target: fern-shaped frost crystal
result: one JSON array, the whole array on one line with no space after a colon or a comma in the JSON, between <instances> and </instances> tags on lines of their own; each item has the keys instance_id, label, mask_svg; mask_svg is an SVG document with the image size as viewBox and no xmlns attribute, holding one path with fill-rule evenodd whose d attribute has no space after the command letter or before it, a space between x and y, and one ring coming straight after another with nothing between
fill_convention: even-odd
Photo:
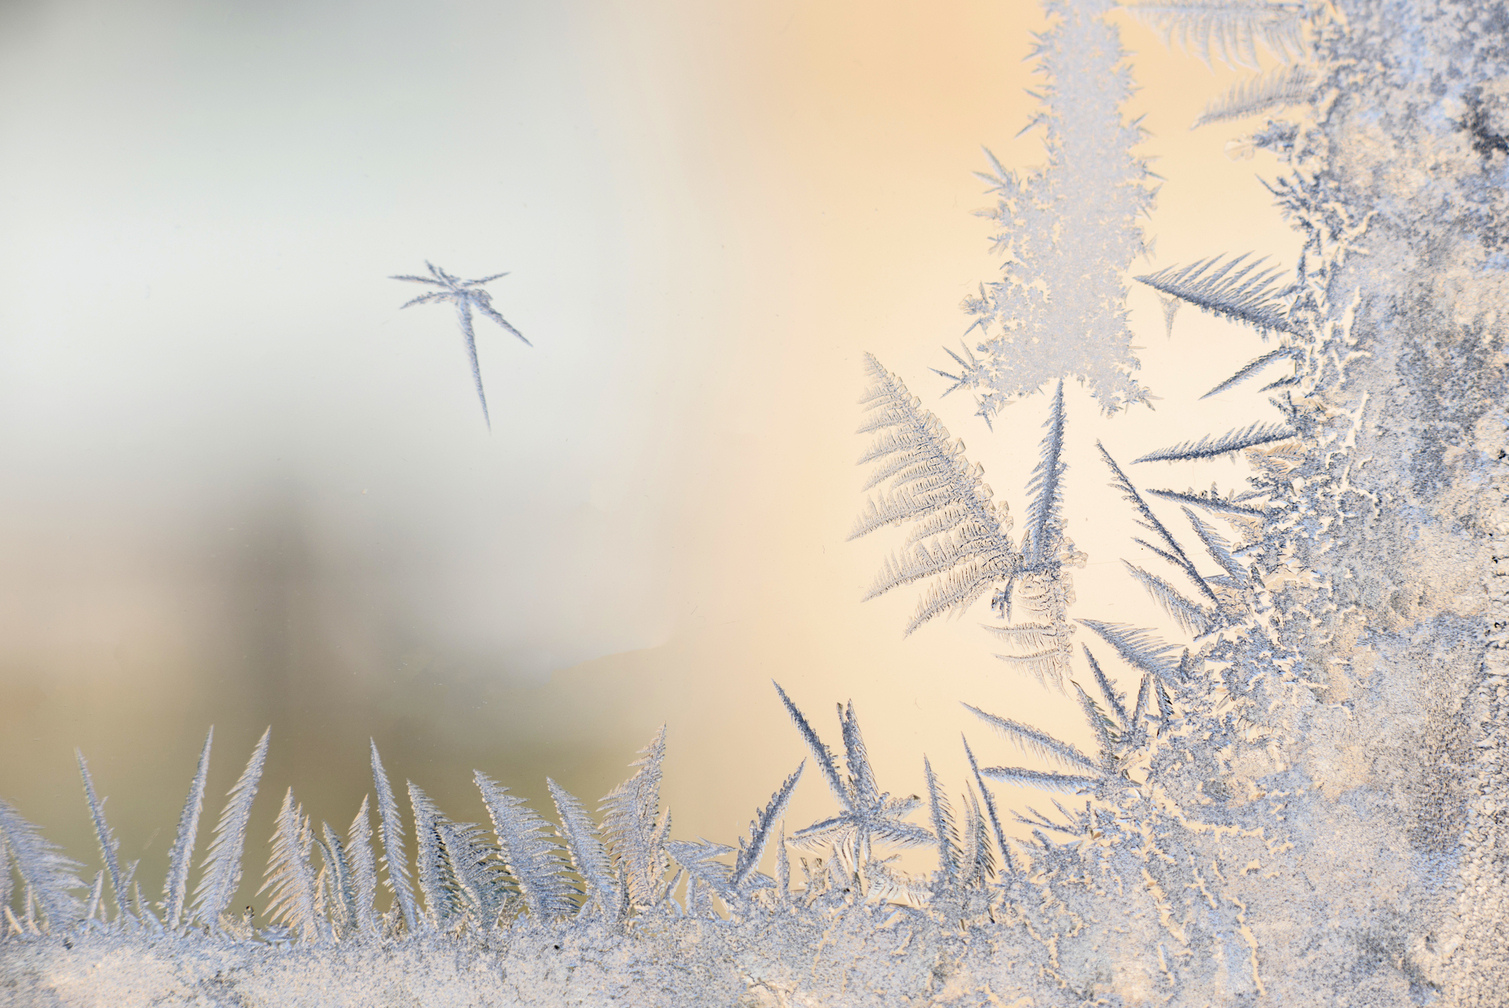
<instances>
[{"instance_id":1,"label":"fern-shaped frost crystal","mask_svg":"<svg viewBox=\"0 0 1509 1008\"><path fill-rule=\"evenodd\" d=\"M982 887L990 883L997 871L985 819L981 811L980 803L971 787L965 793L968 804L960 854L958 883L963 886Z\"/></svg>"},{"instance_id":2,"label":"fern-shaped frost crystal","mask_svg":"<svg viewBox=\"0 0 1509 1008\"><path fill-rule=\"evenodd\" d=\"M355 924L361 935L373 935L379 930L379 923L375 909L377 874L376 860L372 846L368 799L364 796L359 810L349 827L345 847L350 873Z\"/></svg>"},{"instance_id":3,"label":"fern-shaped frost crystal","mask_svg":"<svg viewBox=\"0 0 1509 1008\"><path fill-rule=\"evenodd\" d=\"M1138 19L1163 35L1166 44L1179 46L1209 65L1214 57L1229 65L1257 69L1259 44L1281 60L1300 58L1306 51L1303 29L1307 19L1305 6L1298 3L1272 3L1261 0L1154 0L1154 2L1130 3L1123 5Z\"/></svg>"},{"instance_id":4,"label":"fern-shaped frost crystal","mask_svg":"<svg viewBox=\"0 0 1509 1008\"><path fill-rule=\"evenodd\" d=\"M505 789L479 771L474 771L474 777L495 828L502 856L518 886L531 915L538 920L549 920L570 913L574 907L573 897L577 892L563 881L562 872L565 866L560 848L554 839L546 821L526 806L521 798L508 794Z\"/></svg>"},{"instance_id":5,"label":"fern-shaped frost crystal","mask_svg":"<svg viewBox=\"0 0 1509 1008\"><path fill-rule=\"evenodd\" d=\"M1039 567L1057 561L1056 552L1063 522L1061 485L1067 466L1063 459L1065 417L1063 399L1063 382L1059 381L1047 418L1043 426L1046 431L1041 447L1041 457L1029 483L1030 502L1028 508L1022 546L1023 563L1031 567Z\"/></svg>"},{"instance_id":6,"label":"fern-shaped frost crystal","mask_svg":"<svg viewBox=\"0 0 1509 1008\"><path fill-rule=\"evenodd\" d=\"M175 931L181 922L188 893L188 880L204 797L213 733L212 726L206 737L189 793L184 804L174 842L170 850L168 871L164 888L164 906L167 928Z\"/></svg>"},{"instance_id":7,"label":"fern-shaped frost crystal","mask_svg":"<svg viewBox=\"0 0 1509 1008\"><path fill-rule=\"evenodd\" d=\"M966 739L961 734L961 740L977 787L984 802L993 834L1007 871L1015 872L1015 860L1000 820L993 796L985 784L983 776L974 754Z\"/></svg>"},{"instance_id":8,"label":"fern-shaped frost crystal","mask_svg":"<svg viewBox=\"0 0 1509 1008\"><path fill-rule=\"evenodd\" d=\"M1159 639L1148 631L1124 625L1090 620L1080 620L1082 624L1092 629L1111 645L1123 659L1141 671L1150 674L1160 681L1171 683L1178 681L1183 675L1175 655L1177 648Z\"/></svg>"},{"instance_id":9,"label":"fern-shaped frost crystal","mask_svg":"<svg viewBox=\"0 0 1509 1008\"><path fill-rule=\"evenodd\" d=\"M1128 727L1129 719L1125 704L1125 699L1116 689L1104 672L1098 661L1088 647L1084 645L1083 652L1098 686L1109 704L1118 724L1123 728Z\"/></svg>"},{"instance_id":10,"label":"fern-shaped frost crystal","mask_svg":"<svg viewBox=\"0 0 1509 1008\"><path fill-rule=\"evenodd\" d=\"M1084 689L1079 683L1075 682L1073 686L1084 717L1095 735L1103 759L1115 751L1117 739L1117 730L1122 726L1110 717L1105 711Z\"/></svg>"},{"instance_id":11,"label":"fern-shaped frost crystal","mask_svg":"<svg viewBox=\"0 0 1509 1008\"><path fill-rule=\"evenodd\" d=\"M1017 767L988 767L980 769L982 776L1000 783L1029 787L1060 794L1076 795L1092 791L1102 782L1098 777L1041 771Z\"/></svg>"},{"instance_id":12,"label":"fern-shaped frost crystal","mask_svg":"<svg viewBox=\"0 0 1509 1008\"><path fill-rule=\"evenodd\" d=\"M467 921L475 928L485 931L496 923L504 902L512 893L498 847L487 838L485 829L477 824L453 822L441 814L433 820L441 864L439 903L444 903L444 919L447 926L454 926L455 921Z\"/></svg>"},{"instance_id":13,"label":"fern-shaped frost crystal","mask_svg":"<svg viewBox=\"0 0 1509 1008\"><path fill-rule=\"evenodd\" d=\"M129 912L127 908L127 892L117 855L119 843L114 837L104 815L104 801L97 798L92 779L82 752L76 749L76 755L94 830L116 905L118 917L125 918Z\"/></svg>"},{"instance_id":14,"label":"fern-shaped frost crystal","mask_svg":"<svg viewBox=\"0 0 1509 1008\"><path fill-rule=\"evenodd\" d=\"M342 840L326 823L322 823L319 833L314 836L314 841L321 853L323 864L316 878L316 889L321 916L326 917L333 933L342 934L356 930L356 896L351 863Z\"/></svg>"},{"instance_id":15,"label":"fern-shaped frost crystal","mask_svg":"<svg viewBox=\"0 0 1509 1008\"><path fill-rule=\"evenodd\" d=\"M370 758L378 807L380 828L384 854L383 861L386 867L386 883L403 917L406 927L411 933L419 927L421 919L417 911L409 878L408 857L404 846L402 818L374 741L370 741Z\"/></svg>"},{"instance_id":16,"label":"fern-shaped frost crystal","mask_svg":"<svg viewBox=\"0 0 1509 1008\"><path fill-rule=\"evenodd\" d=\"M1304 63L1290 66L1282 66L1238 83L1220 98L1210 103L1192 125L1192 129L1211 123L1249 117L1281 107L1303 103L1313 98L1318 79L1314 68Z\"/></svg>"},{"instance_id":17,"label":"fern-shaped frost crystal","mask_svg":"<svg viewBox=\"0 0 1509 1008\"><path fill-rule=\"evenodd\" d=\"M1264 337L1271 331L1294 332L1282 300L1283 291L1276 284L1280 272L1276 267L1264 268L1265 258L1243 264L1248 256L1243 254L1222 262L1221 255L1182 267L1169 267L1157 273L1137 276L1137 280L1165 294L1191 304L1211 314L1254 327Z\"/></svg>"},{"instance_id":18,"label":"fern-shaped frost crystal","mask_svg":"<svg viewBox=\"0 0 1509 1008\"><path fill-rule=\"evenodd\" d=\"M1131 575L1168 614L1190 635L1199 636L1209 632L1214 628L1215 614L1189 599L1166 580L1123 559L1123 564Z\"/></svg>"},{"instance_id":19,"label":"fern-shaped frost crystal","mask_svg":"<svg viewBox=\"0 0 1509 1008\"><path fill-rule=\"evenodd\" d=\"M638 768L633 777L621 784L602 800L603 831L609 839L620 875L625 879L631 903L640 906L652 906L659 902L666 861L663 846L669 827L669 817L660 815L659 792L665 748L665 729L663 725L650 744L641 752L642 758L631 765Z\"/></svg>"},{"instance_id":20,"label":"fern-shaped frost crystal","mask_svg":"<svg viewBox=\"0 0 1509 1008\"><path fill-rule=\"evenodd\" d=\"M738 890L753 878L771 836L771 832L782 815L806 766L804 760L793 773L788 776L764 809L760 810L750 828L750 836L747 844L742 838L730 885ZM777 849L777 857L783 859L786 855L784 849Z\"/></svg>"},{"instance_id":21,"label":"fern-shaped frost crystal","mask_svg":"<svg viewBox=\"0 0 1509 1008\"><path fill-rule=\"evenodd\" d=\"M929 797L929 813L939 857L939 873L944 884L950 886L957 884L960 872L961 852L958 832L955 826L953 813L943 789L926 756L924 756L924 775Z\"/></svg>"},{"instance_id":22,"label":"fern-shaped frost crystal","mask_svg":"<svg viewBox=\"0 0 1509 1008\"><path fill-rule=\"evenodd\" d=\"M1208 398L1226 391L1259 373L1269 364L1279 360L1293 360L1297 354L1296 348L1289 346L1281 346L1246 363L1233 374L1200 397Z\"/></svg>"},{"instance_id":23,"label":"fern-shaped frost crystal","mask_svg":"<svg viewBox=\"0 0 1509 1008\"><path fill-rule=\"evenodd\" d=\"M804 741L808 746L823 773L832 793L844 808L849 808L854 804L849 788L843 781L832 753L822 741L805 717L779 684L772 683Z\"/></svg>"},{"instance_id":24,"label":"fern-shaped frost crystal","mask_svg":"<svg viewBox=\"0 0 1509 1008\"><path fill-rule=\"evenodd\" d=\"M79 864L60 854L57 846L43 837L37 827L25 819L10 804L0 800L0 861L0 868L7 868L1 888L6 899L0 905L8 914L10 873L13 869L26 888L28 902L34 900L40 907L47 927L60 933L78 921L82 907L71 891L85 887L75 874Z\"/></svg>"},{"instance_id":25,"label":"fern-shaped frost crystal","mask_svg":"<svg viewBox=\"0 0 1509 1008\"><path fill-rule=\"evenodd\" d=\"M1060 740L1046 733L1011 719L988 713L972 705L965 706L1028 755L1088 774L1098 774L1101 769L1098 763L1074 745Z\"/></svg>"},{"instance_id":26,"label":"fern-shaped frost crystal","mask_svg":"<svg viewBox=\"0 0 1509 1008\"><path fill-rule=\"evenodd\" d=\"M474 824L452 822L420 788L409 781L407 785L415 822L417 879L432 925L444 931L470 923L484 929L493 924L504 896L503 865L497 856L497 848L484 838L482 829Z\"/></svg>"},{"instance_id":27,"label":"fern-shaped frost crystal","mask_svg":"<svg viewBox=\"0 0 1509 1008\"><path fill-rule=\"evenodd\" d=\"M230 791L204 865L204 873L196 890L196 913L199 919L213 930L220 930L220 914L225 911L240 883L246 831L252 803L255 797L265 762L270 736L270 726L258 742L242 774Z\"/></svg>"},{"instance_id":28,"label":"fern-shaped frost crystal","mask_svg":"<svg viewBox=\"0 0 1509 1008\"><path fill-rule=\"evenodd\" d=\"M906 630L908 634L928 620L951 610L961 612L992 588L1009 583L1021 563L1007 533L1011 525L1005 510L994 505L979 468L967 462L960 442L950 440L947 429L914 399L900 380L885 370L873 356L865 355L872 386L863 401L869 414L859 431L879 433L876 441L859 462L878 464L869 485L890 481L889 491L870 499L849 538L862 536L891 523L917 523L902 550L891 558L865 596L870 599L901 585L929 577L940 578L924 596Z\"/></svg>"},{"instance_id":29,"label":"fern-shaped frost crystal","mask_svg":"<svg viewBox=\"0 0 1509 1008\"><path fill-rule=\"evenodd\" d=\"M415 857L417 885L424 898L430 922L444 930L451 922L451 918L462 911L455 903L452 893L446 883L445 846L439 824L443 815L423 791L409 780L407 786L414 825L416 852Z\"/></svg>"},{"instance_id":30,"label":"fern-shaped frost crystal","mask_svg":"<svg viewBox=\"0 0 1509 1008\"><path fill-rule=\"evenodd\" d=\"M1217 436L1205 436L1193 441L1187 441L1171 447L1154 451L1135 459L1134 463L1157 461L1185 461L1210 459L1237 452L1247 448L1278 441L1288 440L1295 437L1295 431L1286 424L1254 422L1246 427Z\"/></svg>"},{"instance_id":31,"label":"fern-shaped frost crystal","mask_svg":"<svg viewBox=\"0 0 1509 1008\"><path fill-rule=\"evenodd\" d=\"M596 904L600 913L610 916L615 913L621 901L619 888L614 879L612 863L598 830L590 815L580 801L548 777L547 784L558 813L572 866L587 885L587 894Z\"/></svg>"},{"instance_id":32,"label":"fern-shaped frost crystal","mask_svg":"<svg viewBox=\"0 0 1509 1008\"><path fill-rule=\"evenodd\" d=\"M309 859L313 838L307 819L289 787L286 792L277 819L265 881L258 893L270 891L267 915L273 921L282 923L307 941L322 936L327 924L326 918L317 911L318 891L316 877Z\"/></svg>"},{"instance_id":33,"label":"fern-shaped frost crystal","mask_svg":"<svg viewBox=\"0 0 1509 1008\"><path fill-rule=\"evenodd\" d=\"M1181 491L1148 488L1147 493L1166 499L1186 504L1192 504L1212 512L1247 519L1265 519L1270 513L1262 508L1243 503L1241 498L1233 499L1232 495L1223 495L1213 488L1211 491L1199 492L1192 489Z\"/></svg>"}]
</instances>

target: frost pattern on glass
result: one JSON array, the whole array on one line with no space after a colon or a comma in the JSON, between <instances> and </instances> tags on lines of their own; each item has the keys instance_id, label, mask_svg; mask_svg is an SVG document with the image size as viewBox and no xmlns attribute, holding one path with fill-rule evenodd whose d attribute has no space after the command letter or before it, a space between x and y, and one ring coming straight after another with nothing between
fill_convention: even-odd
<instances>
[{"instance_id":1,"label":"frost pattern on glass","mask_svg":"<svg viewBox=\"0 0 1509 1008\"><path fill-rule=\"evenodd\" d=\"M486 424L490 430L490 418L478 360L473 322L473 311L479 312L528 346L533 344L493 307L490 294L483 289L484 285L507 276L507 272L473 280L463 280L426 261L430 276L396 275L389 278L403 281L424 284L441 288L415 297L399 307L404 308L417 304L448 302L455 307L467 354L476 391Z\"/></svg>"},{"instance_id":2,"label":"frost pattern on glass","mask_svg":"<svg viewBox=\"0 0 1509 1008\"><path fill-rule=\"evenodd\" d=\"M0 801L0 978L16 1003L842 1005L1496 1006L1509 999L1509 426L1503 371L1509 300L1509 13L1502 3L1396 0L1328 5L1190 1L1132 9L1195 55L1252 64L1262 49L1303 64L1276 97L1301 102L1292 121L1268 121L1244 142L1276 152L1284 169L1267 184L1305 242L1292 278L1227 257L1163 266L1142 278L1169 301L1268 332L1283 352L1248 364L1235 380L1282 362L1291 369L1272 389L1280 420L1203 433L1125 463L1101 448L1099 462L1149 551L1131 572L1168 615L1160 626L1132 626L1078 610L1065 569L1081 559L1063 535L1063 448L1077 437L1055 394L1046 414L1010 402L1063 377L1083 379L1109 407L1137 401L1122 313L1126 266L1143 247L1130 222L1147 197L1118 109L1127 85L1104 4L1057 4L1042 50L1053 84L1050 107L1078 94L1074 126L1050 115L1050 166L1037 181L996 174L1012 219L1010 280L980 310L995 332L963 378L996 424L1043 431L1019 541L980 471L897 375L866 359L873 491L856 532L907 536L875 590L901 590L933 578L914 623L990 601L1007 665L1036 675L1003 677L1005 696L963 698L969 780L945 781L925 753L906 782L878 780L852 703L836 710L841 758L787 691L775 690L832 798L832 813L789 834L780 820L801 769L775 786L742 846L673 838L661 800L664 730L594 814L552 782L558 827L477 774L494 828L451 821L413 784L406 822L373 746L381 866L362 809L343 843L285 793L267 871L279 920L254 920L224 912L241 874L246 823L268 750L264 734L223 812L186 922L180 918L195 829L181 824L162 905L139 899L85 770L85 801L102 849L91 883L12 806ZM1094 745L1075 745L1010 714L1012 691L1061 688L1082 714ZM1240 452L1255 473L1237 486L1177 489L1187 463ZM1047 298L1047 262L1093 240L1095 277ZM935 850L937 870L908 874L891 856L903 846ZM1102 185L1106 200L1070 202L1049 176ZM196 818L208 744L180 824ZM370 905L379 872L394 898L384 915ZM411 828L417 845L414 886L402 837ZM1049 312L1080 324L1048 332ZM1256 84L1241 100L1274 106ZM1003 784L1041 796L1020 805Z\"/></svg>"},{"instance_id":3,"label":"frost pattern on glass","mask_svg":"<svg viewBox=\"0 0 1509 1008\"><path fill-rule=\"evenodd\" d=\"M1109 412L1148 401L1148 393L1133 376L1139 365L1126 319L1125 284L1127 270L1147 249L1138 219L1152 207L1154 187L1150 170L1131 150L1144 137L1140 125L1124 121L1123 107L1134 88L1116 28L1108 18L1116 6L1103 0L1050 1L1043 5L1053 20L1033 51L1044 82L1041 108L1026 128L1043 127L1047 161L1041 169L1024 176L1008 169L987 151L990 172L977 174L997 197L996 207L978 212L994 224L993 251L1005 255L1001 279L985 283L962 306L973 319L960 353L950 350L952 369L941 373L977 397L979 415L989 421L1007 405L1066 375L1082 382Z\"/></svg>"}]
</instances>

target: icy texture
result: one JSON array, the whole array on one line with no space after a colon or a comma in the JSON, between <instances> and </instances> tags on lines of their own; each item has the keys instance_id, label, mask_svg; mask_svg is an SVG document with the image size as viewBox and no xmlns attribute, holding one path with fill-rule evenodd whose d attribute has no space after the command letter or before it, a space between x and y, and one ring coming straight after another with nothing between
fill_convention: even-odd
<instances>
[{"instance_id":1,"label":"icy texture","mask_svg":"<svg viewBox=\"0 0 1509 1008\"><path fill-rule=\"evenodd\" d=\"M1209 433L1125 467L1104 451L1100 461L1156 559L1134 574L1170 614L1163 627L1130 627L1076 612L1067 568L1080 560L1061 529L1063 446L1077 436L1051 402L1019 542L979 470L897 377L869 359L872 488L889 482L856 531L908 535L876 591L936 578L917 619L992 599L1008 664L1066 692L1082 713L1094 745L1075 746L972 697L960 721L993 733L965 744L971 779L946 782L919 753L914 798L877 780L852 703L838 708L839 758L791 695L776 690L837 808L787 838L779 818L797 775L778 783L742 847L673 838L660 798L663 732L596 816L552 784L560 830L478 774L495 829L452 822L415 786L407 823L372 750L383 865L378 869L363 811L343 844L285 797L268 871L283 920L260 928L222 913L240 875L246 818L267 752L264 736L222 815L188 926L172 927L127 884L99 800L85 788L105 855L91 887L18 811L0 801L0 995L15 1004L236 1004L1033 1005L1488 1006L1509 1004L1509 427L1504 376L1509 267L1509 13L1502 3L1381 0L1330 8L1232 2L1143 5L1135 12L1199 55L1250 62L1263 46L1308 61L1315 97L1294 122L1270 122L1249 140L1280 155L1283 173L1268 183L1306 242L1287 284L1220 259L1147 275L1171 302L1269 330L1293 372L1274 397L1283 424ZM1109 406L1135 400L1121 314L1125 265L1141 246L1127 213L1146 198L1116 109L1126 85L1103 7L1056 5L1047 37L1051 167L1033 181L1000 180L1012 213L1010 279L981 310L1006 332L990 337L974 383L986 415L1066 374L1086 380ZM1143 486L1144 475L1238 450L1257 473L1243 486L1198 491ZM1093 240L1092 275L1048 299L1041 268ZM1049 179L1099 179L1121 203L1068 200ZM938 870L904 874L889 856L899 846L932 846ZM1070 95L1101 135L1084 148L1058 113ZM1011 807L990 789L1003 781L1039 790L1042 810ZM417 892L408 884L403 835L412 826L418 851ZM379 870L396 899L384 916L369 908ZM176 869L163 896L171 923L187 882ZM1017 405L1013 429L1033 429L1040 417ZM1078 322L1047 339L1049 312ZM1030 828L1021 842L1003 828L1010 819Z\"/></svg>"},{"instance_id":2,"label":"icy texture","mask_svg":"<svg viewBox=\"0 0 1509 1008\"><path fill-rule=\"evenodd\" d=\"M426 261L430 276L398 275L390 279L431 285L441 289L419 295L400 307L405 308L411 305L444 301L454 305L463 336L475 387L486 422L490 430L490 419L478 361L473 324L473 311L479 312L527 345L533 345L492 306L491 295L482 289L484 285L508 275L506 272L474 280L464 281Z\"/></svg>"},{"instance_id":3,"label":"icy texture","mask_svg":"<svg viewBox=\"0 0 1509 1008\"><path fill-rule=\"evenodd\" d=\"M331 936L330 921L325 914L317 912L316 878L310 859L313 838L307 818L294 798L291 787L286 792L278 815L265 882L258 894L267 893L266 916L276 924L283 924L290 933L307 941L328 940Z\"/></svg>"},{"instance_id":4,"label":"icy texture","mask_svg":"<svg viewBox=\"0 0 1509 1008\"><path fill-rule=\"evenodd\" d=\"M1034 56L1044 79L1042 107L1028 127L1042 126L1048 158L1042 169L1021 177L986 153L992 171L979 174L999 197L995 208L979 212L995 224L994 251L1005 254L1002 279L985 284L962 307L975 319L965 339L975 339L975 349L953 354L955 387L972 391L987 422L1009 404L1066 375L1085 383L1108 412L1147 400L1147 393L1132 375L1139 367L1126 321L1125 276L1132 262L1146 252L1137 218L1152 206L1152 177L1144 162L1129 152L1144 136L1139 125L1124 122L1122 107L1134 88L1116 32L1108 17L1115 7L1104 0L1048 1L1044 5L1054 23L1039 37Z\"/></svg>"},{"instance_id":5,"label":"icy texture","mask_svg":"<svg viewBox=\"0 0 1509 1008\"><path fill-rule=\"evenodd\" d=\"M1247 0L1176 0L1165 2L1144 0L1125 5L1140 20L1162 33L1169 44L1177 44L1209 65L1213 57L1231 65L1257 69L1259 47L1280 59L1304 55L1305 6L1297 3L1270 3Z\"/></svg>"},{"instance_id":6,"label":"icy texture","mask_svg":"<svg viewBox=\"0 0 1509 1008\"><path fill-rule=\"evenodd\" d=\"M1023 561L1007 535L1012 524L1008 510L993 503L991 489L981 481L981 470L967 461L962 442L950 439L947 429L911 395L903 383L884 369L874 357L866 354L866 367L874 384L862 401L868 412L860 433L878 432L877 438L859 461L877 465L865 489L888 483L888 491L870 498L850 538L865 535L890 524L916 523L902 550L890 559L865 596L870 598L903 585L933 576L938 579L924 596L906 632L944 613L966 609L999 582L1012 583Z\"/></svg>"},{"instance_id":7,"label":"icy texture","mask_svg":"<svg viewBox=\"0 0 1509 1008\"><path fill-rule=\"evenodd\" d=\"M1236 84L1224 95L1210 104L1194 123L1193 128L1215 122L1244 118L1272 110L1304 103L1314 95L1317 78L1314 68L1304 64L1278 67Z\"/></svg>"},{"instance_id":8,"label":"icy texture","mask_svg":"<svg viewBox=\"0 0 1509 1008\"><path fill-rule=\"evenodd\" d=\"M216 829L215 838L209 850L196 894L195 917L213 930L219 929L221 915L226 909L241 879L245 835L251 805L257 792L270 740L270 727L260 739L245 769L229 794L229 798Z\"/></svg>"},{"instance_id":9,"label":"icy texture","mask_svg":"<svg viewBox=\"0 0 1509 1008\"><path fill-rule=\"evenodd\" d=\"M170 850L169 866L164 895L164 921L168 930L176 930L182 921L187 896L192 857L197 837L198 824L202 808L213 736L212 728L207 734L194 777L181 816L174 842Z\"/></svg>"},{"instance_id":10,"label":"icy texture","mask_svg":"<svg viewBox=\"0 0 1509 1008\"><path fill-rule=\"evenodd\" d=\"M1183 267L1170 267L1155 274L1139 276L1138 280L1181 302L1190 303L1207 312L1252 326L1265 335L1272 331L1291 331L1282 291L1276 288L1277 268L1263 269L1263 259L1244 264L1246 254L1222 261L1220 256Z\"/></svg>"}]
</instances>

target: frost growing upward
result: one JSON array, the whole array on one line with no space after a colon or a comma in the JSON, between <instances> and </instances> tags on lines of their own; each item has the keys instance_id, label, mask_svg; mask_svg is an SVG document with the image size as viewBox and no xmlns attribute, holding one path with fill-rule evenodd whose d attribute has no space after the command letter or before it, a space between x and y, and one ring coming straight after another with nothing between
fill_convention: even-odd
<instances>
[{"instance_id":1,"label":"frost growing upward","mask_svg":"<svg viewBox=\"0 0 1509 1008\"><path fill-rule=\"evenodd\" d=\"M895 526L906 536L870 594L930 580L907 630L991 597L1006 668L1033 673L1083 720L1075 737L1042 729L1020 707L1041 686L1007 674L959 712L994 738L961 742L970 773L961 790L923 753L905 782L881 781L851 702L837 707L839 756L786 691L775 688L809 760L778 781L739 845L675 838L660 796L666 749L663 730L595 813L552 780L553 823L485 773L473 774L488 824L456 822L410 782L407 819L372 746L380 864L365 801L345 837L314 823L286 790L264 874L274 922L229 916L269 742L265 734L231 792L187 911L208 741L180 817L161 905L142 900L81 759L85 804L98 846L91 883L12 806L0 801L0 992L19 1004L578 1004L800 1006L984 1005L1208 1008L1503 1008L1509 994L1509 593L1509 407L1503 377L1509 353L1509 51L1504 0L1339 0L1337 6L1214 0L1135 4L1130 12L1205 59L1313 58L1239 87L1201 117L1214 123L1321 94L1313 117L1265 124L1242 142L1274 153L1280 174L1266 183L1304 243L1294 274L1230 253L1138 276L1172 306L1191 305L1241 336L1255 329L1278 345L1212 388L1213 396L1277 367L1270 413L1220 431L1183 430L1180 444L1091 460L1123 499L1129 531L1123 560L1092 571L1145 588L1167 614L1158 627L1072 617L1066 452L1077 435L1065 413L1063 376L1080 379L1108 410L1140 400L1121 306L1128 264L1143 246L1133 220L1148 198L1145 170L1126 152L1139 134L1119 117L1128 86L1104 2L1052 0L1041 46L1049 166L1021 180L995 164L1006 273L975 305L981 344L958 360L997 436L1037 442L1020 539L963 448L897 377L866 357L869 493L856 536ZM1231 455L1250 463L1238 486L1183 490L1146 488L1138 481ZM830 804L787 842L783 813L813 789L811 763ZM936 871L911 874L886 854L910 846L936 854ZM467 287L435 269L435 297ZM380 873L393 899L385 912L375 904Z\"/></svg>"},{"instance_id":2,"label":"frost growing upward","mask_svg":"<svg viewBox=\"0 0 1509 1008\"><path fill-rule=\"evenodd\" d=\"M890 558L865 596L866 600L926 577L938 578L923 597L906 633L944 612L963 613L988 592L1001 619L1010 620L1014 604L1024 621L986 627L1007 642L1000 658L1062 689L1073 644L1066 610L1074 598L1067 567L1083 561L1064 532L1061 485L1067 468L1063 455L1066 422L1061 381L1052 397L1040 444L1040 461L1030 480L1026 524L1019 547L1011 541L1007 503L994 501L979 466L968 462L962 442L950 440L946 428L869 354L865 366L873 385L862 400L867 414L859 432L880 432L859 462L875 466L865 488L889 483L889 490L868 500L850 538L866 535L888 525L912 526L901 550Z\"/></svg>"}]
</instances>

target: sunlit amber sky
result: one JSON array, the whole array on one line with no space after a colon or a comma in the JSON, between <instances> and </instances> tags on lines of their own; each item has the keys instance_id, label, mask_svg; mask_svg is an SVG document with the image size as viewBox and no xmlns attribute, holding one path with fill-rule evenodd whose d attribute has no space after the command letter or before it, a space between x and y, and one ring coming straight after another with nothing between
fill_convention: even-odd
<instances>
[{"instance_id":1,"label":"sunlit amber sky","mask_svg":"<svg viewBox=\"0 0 1509 1008\"><path fill-rule=\"evenodd\" d=\"M315 818L345 824L367 789L366 738L375 736L395 777L412 778L458 819L477 818L473 766L539 800L547 773L589 801L606 792L660 723L669 725L666 796L680 836L731 840L805 752L769 684L775 677L831 736L833 701L853 699L885 789L917 792L925 751L955 791L963 786L962 729L989 761L1019 761L958 705L960 700L1083 738L1073 706L993 658L987 608L902 636L916 593L858 601L897 536L845 541L863 499L857 426L863 352L873 352L949 425L1019 515L1046 403L1039 395L1008 409L991 433L937 374L966 327L959 300L997 272L983 219L982 144L1017 169L1041 161L1026 53L1043 16L1030 2L577 0L554 2L23 0L0 7L0 714L0 794L84 859L90 842L72 747L89 757L127 859L155 886L204 729L217 726L209 818L266 724L274 739L253 836L266 836L278 796L291 784ZM1080 388L1069 388L1069 534L1088 555L1076 616L1149 623L1161 617L1121 569L1131 527L1091 448L1096 437L1121 458L1272 415L1258 393L1194 400L1262 346L1256 334L1185 311L1167 340L1155 294L1138 286L1128 299L1157 409L1106 419ZM1122 15L1160 191L1149 270L1221 252L1262 251L1292 265L1297 243L1256 178L1278 170L1270 155L1232 161L1222 149L1254 124L1188 125L1239 73L1206 67ZM422 270L426 259L466 278L512 271L491 286L498 308L535 343L529 349L483 320L476 330L493 427L485 428L452 312L444 306L397 307L419 290L387 277ZM1225 463L1136 468L1141 486L1231 485L1243 470ZM831 807L814 774L789 813L797 827Z\"/></svg>"}]
</instances>

